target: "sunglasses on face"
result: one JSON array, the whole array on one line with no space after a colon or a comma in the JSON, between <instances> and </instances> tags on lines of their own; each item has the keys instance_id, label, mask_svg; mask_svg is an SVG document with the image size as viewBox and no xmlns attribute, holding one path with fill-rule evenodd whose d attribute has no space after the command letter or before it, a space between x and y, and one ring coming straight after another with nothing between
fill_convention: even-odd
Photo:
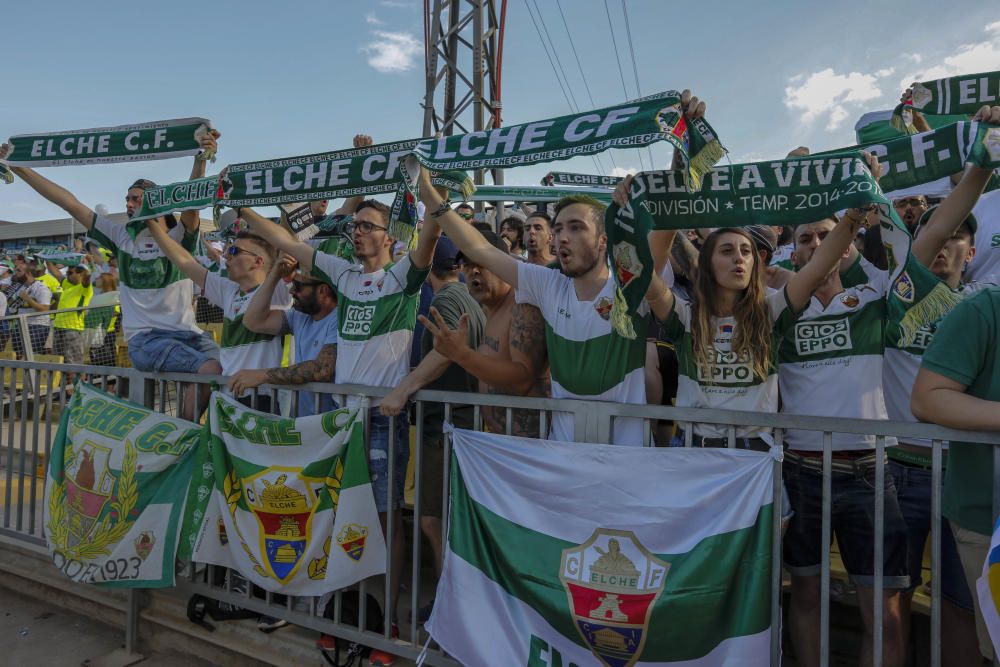
<instances>
[{"instance_id":1,"label":"sunglasses on face","mask_svg":"<svg viewBox=\"0 0 1000 667\"><path fill-rule=\"evenodd\" d=\"M919 198L908 198L906 199L900 199L893 202L894 206L898 208L906 208L904 207L918 208L927 206L927 202Z\"/></svg>"},{"instance_id":2,"label":"sunglasses on face","mask_svg":"<svg viewBox=\"0 0 1000 667\"><path fill-rule=\"evenodd\" d=\"M312 281L306 282L298 280L291 281L292 290L297 292L301 291L306 288L311 287L315 287L321 283Z\"/></svg>"},{"instance_id":3,"label":"sunglasses on face","mask_svg":"<svg viewBox=\"0 0 1000 667\"><path fill-rule=\"evenodd\" d=\"M241 253L244 253L252 256L256 258L260 258L260 255L239 247L235 245L229 245L226 250L226 254L231 257L234 257Z\"/></svg>"},{"instance_id":4,"label":"sunglasses on face","mask_svg":"<svg viewBox=\"0 0 1000 667\"><path fill-rule=\"evenodd\" d=\"M356 229L358 231L362 234L369 234L376 230L387 231L387 228L364 221L354 221L347 223L346 230L348 234L353 234Z\"/></svg>"}]
</instances>

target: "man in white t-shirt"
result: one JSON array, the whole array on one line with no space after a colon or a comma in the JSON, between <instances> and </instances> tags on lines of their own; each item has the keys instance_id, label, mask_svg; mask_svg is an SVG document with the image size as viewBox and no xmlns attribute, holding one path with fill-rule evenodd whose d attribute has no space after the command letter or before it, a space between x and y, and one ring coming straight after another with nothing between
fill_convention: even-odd
<instances>
[{"instance_id":1,"label":"man in white t-shirt","mask_svg":"<svg viewBox=\"0 0 1000 667\"><path fill-rule=\"evenodd\" d=\"M21 285L10 305L10 315L23 314L27 312L44 312L50 310L53 296L51 290L38 278L40 273L44 273L44 269L33 267L29 265L22 265L13 278L13 283ZM38 315L25 318L29 338L30 348L33 354L42 354L51 329L50 315ZM13 323L13 347L20 358L26 353L20 321Z\"/></svg>"},{"instance_id":2,"label":"man in white t-shirt","mask_svg":"<svg viewBox=\"0 0 1000 667\"><path fill-rule=\"evenodd\" d=\"M144 222L131 222L121 225L97 214L68 191L30 168L11 166L11 171L42 196L65 211L86 229L95 240L114 254L120 266L120 292L123 332L133 366L142 371L220 374L219 351L209 336L197 327L193 310L193 284L167 259ZM200 221L199 211L184 211L179 222L171 215L166 218L173 224L168 234L190 252L197 244ZM145 190L155 186L150 180L139 179L127 190L126 212L130 219L141 206ZM195 406L196 391L186 391L179 415L192 420L202 412L209 398L209 391L201 391L201 405ZM219 133L211 129L201 140L202 150L216 152ZM205 174L204 152L195 157L190 179L202 178ZM8 143L0 146L0 159L4 159L12 150Z\"/></svg>"},{"instance_id":3,"label":"man in white t-shirt","mask_svg":"<svg viewBox=\"0 0 1000 667\"><path fill-rule=\"evenodd\" d=\"M254 231L297 260L301 271L332 286L336 292L339 328L337 345L336 382L395 388L409 371L410 350L419 302L420 289L428 273L440 229L432 221L426 221L419 235L415 249L393 264L391 253L395 240L389 234L389 208L379 201L366 200L357 206L349 227L358 264L317 250L249 209L243 209L243 216ZM409 446L406 413L395 417L396 432L391 434L391 419L373 411L369 420L369 467L376 504L384 530L391 511L395 535L402 534L401 506ZM390 610L394 616L404 554L403 540L395 540L391 557ZM394 451L394 479L389 479L389 451ZM394 489L391 502L389 488Z\"/></svg>"}]
</instances>

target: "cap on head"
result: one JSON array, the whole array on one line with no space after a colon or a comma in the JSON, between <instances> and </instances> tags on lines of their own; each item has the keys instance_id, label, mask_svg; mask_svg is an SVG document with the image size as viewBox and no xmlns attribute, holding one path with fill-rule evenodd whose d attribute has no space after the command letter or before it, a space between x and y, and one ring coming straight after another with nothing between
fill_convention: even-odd
<instances>
[{"instance_id":1,"label":"cap on head","mask_svg":"<svg viewBox=\"0 0 1000 667\"><path fill-rule=\"evenodd\" d=\"M438 271L452 271L457 270L458 264L456 258L459 252L457 247L447 236L443 236L438 239L435 249L432 261L432 268Z\"/></svg>"},{"instance_id":2,"label":"cap on head","mask_svg":"<svg viewBox=\"0 0 1000 667\"><path fill-rule=\"evenodd\" d=\"M972 242L974 244L976 234L978 230L978 222L975 216L970 212L966 219L962 223L969 231ZM920 217L917 223L918 229L929 221L934 213L941 204L934 204L927 209Z\"/></svg>"},{"instance_id":3,"label":"cap on head","mask_svg":"<svg viewBox=\"0 0 1000 667\"><path fill-rule=\"evenodd\" d=\"M769 253L773 253L777 246L777 235L772 227L764 225L753 225L745 227L746 230L754 240L757 250L764 250Z\"/></svg>"}]
</instances>

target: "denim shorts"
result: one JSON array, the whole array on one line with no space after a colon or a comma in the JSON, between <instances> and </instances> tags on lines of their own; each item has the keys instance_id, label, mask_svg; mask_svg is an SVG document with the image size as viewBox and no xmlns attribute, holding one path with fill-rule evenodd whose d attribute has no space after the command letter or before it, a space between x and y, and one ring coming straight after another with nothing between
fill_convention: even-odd
<instances>
[{"instance_id":1,"label":"denim shorts","mask_svg":"<svg viewBox=\"0 0 1000 667\"><path fill-rule=\"evenodd\" d=\"M896 483L898 501L907 529L908 548L907 565L912 589L922 584L922 568L925 545L930 536L931 510L932 471L890 460L889 467ZM973 599L966 583L954 538L948 520L942 517L941 526L941 595L951 603L969 612L973 612Z\"/></svg>"},{"instance_id":2,"label":"denim shorts","mask_svg":"<svg viewBox=\"0 0 1000 667\"><path fill-rule=\"evenodd\" d=\"M196 373L203 364L211 360L218 360L220 356L219 349L208 332L178 331L169 331L155 329L138 333L129 340L128 353L133 366L138 370L145 372L173 372Z\"/></svg>"},{"instance_id":3,"label":"denim shorts","mask_svg":"<svg viewBox=\"0 0 1000 667\"><path fill-rule=\"evenodd\" d=\"M377 510L381 513L389 510L389 458L390 418L376 413L377 408L370 412L369 431L369 472ZM393 509L402 506L409 453L409 425L406 411L395 417L396 432L395 455L395 464L393 479Z\"/></svg>"},{"instance_id":4,"label":"denim shorts","mask_svg":"<svg viewBox=\"0 0 1000 667\"><path fill-rule=\"evenodd\" d=\"M852 473L831 471L831 533L836 537L843 563L852 581L859 586L872 587L874 583L875 465L871 464ZM829 549L830 545L822 545L822 475L786 459L783 466L784 481L794 513L784 539L783 554L785 564L790 573L797 576L815 576L821 574L822 549ZM884 524L883 585L886 590L909 589L910 583L907 568L907 531L898 502L895 484L887 465L884 482Z\"/></svg>"}]
</instances>

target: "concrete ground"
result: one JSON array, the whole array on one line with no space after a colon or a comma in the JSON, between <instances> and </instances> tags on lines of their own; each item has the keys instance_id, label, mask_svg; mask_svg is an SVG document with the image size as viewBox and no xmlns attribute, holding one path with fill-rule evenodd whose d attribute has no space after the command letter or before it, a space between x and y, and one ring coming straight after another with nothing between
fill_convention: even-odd
<instances>
[{"instance_id":1,"label":"concrete ground","mask_svg":"<svg viewBox=\"0 0 1000 667\"><path fill-rule=\"evenodd\" d=\"M0 643L3 653L0 663L20 667L76 667L88 660L93 664L99 664L96 659L123 647L125 633L95 619L84 617L35 599L21 596L6 589L0 589ZM207 663L177 653L153 653L140 663L147 667L207 667Z\"/></svg>"}]
</instances>

